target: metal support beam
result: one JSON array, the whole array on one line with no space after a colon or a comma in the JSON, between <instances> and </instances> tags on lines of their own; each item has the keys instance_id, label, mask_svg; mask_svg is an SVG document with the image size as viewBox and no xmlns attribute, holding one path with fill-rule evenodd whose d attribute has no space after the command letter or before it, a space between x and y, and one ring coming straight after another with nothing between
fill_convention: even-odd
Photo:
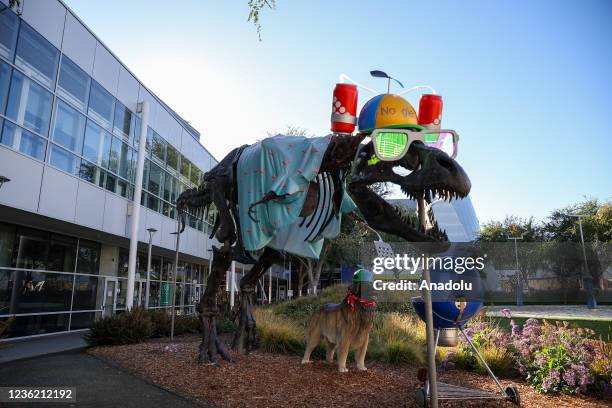
<instances>
[{"instance_id":1,"label":"metal support beam","mask_svg":"<svg viewBox=\"0 0 612 408\"><path fill-rule=\"evenodd\" d=\"M141 125L139 138L138 153L134 193L132 204L130 241L128 269L128 277L126 299L126 306L127 310L131 310L133 306L134 300L136 266L138 237L140 214L140 205L142 193L142 186L145 158L147 133L149 118L149 106L147 101L143 101L138 104L138 109L141 114Z\"/></svg>"}]
</instances>

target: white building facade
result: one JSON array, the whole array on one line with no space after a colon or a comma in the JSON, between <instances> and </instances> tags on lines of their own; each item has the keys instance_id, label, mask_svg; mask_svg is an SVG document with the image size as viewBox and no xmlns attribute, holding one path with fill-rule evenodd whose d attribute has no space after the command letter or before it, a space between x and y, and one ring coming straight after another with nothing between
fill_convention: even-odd
<instances>
[{"instance_id":1,"label":"white building facade","mask_svg":"<svg viewBox=\"0 0 612 408\"><path fill-rule=\"evenodd\" d=\"M0 186L0 321L13 318L9 338L85 329L98 317L124 310L127 286L128 253L137 156L140 148L146 149L138 238L138 254L134 303L144 305L149 230L154 228L149 306L156 308L169 308L174 259L176 220L174 202L181 192L198 184L201 175L218 163L200 142L200 134L137 79L70 9L59 0L22 0L18 10L8 9L8 0L0 0L0 176L9 179ZM207 237L211 226L207 220L190 217L181 239L175 308L183 313L191 313L205 283L212 241ZM137 107L143 100L148 102L150 112L146 146L137 146L141 120Z\"/></svg>"}]
</instances>

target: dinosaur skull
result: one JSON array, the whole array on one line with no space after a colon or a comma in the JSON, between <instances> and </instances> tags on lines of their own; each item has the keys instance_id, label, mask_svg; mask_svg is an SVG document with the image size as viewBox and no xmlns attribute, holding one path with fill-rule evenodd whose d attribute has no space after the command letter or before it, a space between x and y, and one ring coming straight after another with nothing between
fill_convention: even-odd
<instances>
[{"instance_id":1,"label":"dinosaur skull","mask_svg":"<svg viewBox=\"0 0 612 408\"><path fill-rule=\"evenodd\" d=\"M351 183L366 185L381 182L390 182L398 185L407 197L425 204L431 203L435 199L441 199L449 202L454 198L463 198L469 194L471 187L470 180L461 166L453 159L441 150L426 146L419 142L413 142L405 156L394 162L379 161L373 164L371 158L375 156L372 141L362 147L352 171ZM418 210L427 215L429 228L425 231L418 225L414 225L415 235L424 240L446 240L446 234L438 229L432 211L425 211L425 207Z\"/></svg>"}]
</instances>

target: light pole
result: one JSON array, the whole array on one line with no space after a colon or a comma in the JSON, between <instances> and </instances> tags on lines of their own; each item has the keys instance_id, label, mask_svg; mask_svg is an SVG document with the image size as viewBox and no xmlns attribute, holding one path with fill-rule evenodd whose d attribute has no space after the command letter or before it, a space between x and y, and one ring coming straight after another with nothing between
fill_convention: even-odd
<instances>
[{"instance_id":1,"label":"light pole","mask_svg":"<svg viewBox=\"0 0 612 408\"><path fill-rule=\"evenodd\" d=\"M523 240L524 236L524 232L520 237L512 237L508 235L507 238L514 241L515 255L516 267L517 285L516 302L517 306L523 306L524 302L523 301L523 285L521 273L519 268L518 253L517 244L517 240Z\"/></svg>"},{"instance_id":2,"label":"light pole","mask_svg":"<svg viewBox=\"0 0 612 408\"><path fill-rule=\"evenodd\" d=\"M158 231L154 228L148 228L147 230L149 233L148 255L147 260L147 276L146 280L145 303L145 309L149 310L150 287L151 260L152 254L152 243L153 235Z\"/></svg>"},{"instance_id":3,"label":"light pole","mask_svg":"<svg viewBox=\"0 0 612 408\"><path fill-rule=\"evenodd\" d=\"M593 309L597 307L597 302L594 296L593 291L593 280L588 268L587 256L586 255L585 244L581 219L588 215L582 214L567 214L571 217L578 218L579 228L582 247L583 256L584 262L584 272L582 275L583 284L587 295L587 306L589 309Z\"/></svg>"},{"instance_id":4,"label":"light pole","mask_svg":"<svg viewBox=\"0 0 612 408\"><path fill-rule=\"evenodd\" d=\"M425 305L427 357L428 389L429 399L431 408L438 408L438 389L435 357L436 351L435 331L433 323L433 317L432 296L430 290L431 277L427 262L426 262L423 269L423 280L426 284L428 288L423 291L423 298ZM429 207L426 207L424 193L417 198L417 208L420 225L425 231L430 228L427 213Z\"/></svg>"},{"instance_id":5,"label":"light pole","mask_svg":"<svg viewBox=\"0 0 612 408\"><path fill-rule=\"evenodd\" d=\"M174 265L173 282L172 290L171 311L171 335L170 337L172 341L174 337L175 315L175 307L176 299L175 301L176 291L176 283L178 271L179 246L180 240L180 218L181 217L177 216L177 232L170 233L176 235L176 244Z\"/></svg>"}]
</instances>

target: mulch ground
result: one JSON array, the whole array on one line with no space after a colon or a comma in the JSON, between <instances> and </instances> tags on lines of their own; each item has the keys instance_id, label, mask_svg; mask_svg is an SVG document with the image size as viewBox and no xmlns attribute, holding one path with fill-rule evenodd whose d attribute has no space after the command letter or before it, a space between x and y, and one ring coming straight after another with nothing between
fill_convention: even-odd
<instances>
[{"instance_id":1,"label":"mulch ground","mask_svg":"<svg viewBox=\"0 0 612 408\"><path fill-rule=\"evenodd\" d=\"M319 361L306 365L300 365L301 357L254 352L233 363L221 362L219 366L198 365L196 361L199 341L197 336L183 336L175 340L176 352L163 350L169 343L168 339L157 339L134 345L91 348L89 353L117 365L130 372L173 392L180 394L195 402L223 407L415 407L414 392L418 387L417 366L406 365L398 366L366 361L368 370L364 372L356 370L354 363L349 365L349 373L338 373L336 367ZM545 408L578 407L611 407L610 403L598 401L593 398L563 395L551 396L538 394L524 383L515 381L519 388L523 407ZM495 391L495 384L489 377L460 370L450 370L441 374L440 380L448 383ZM512 407L516 406L506 401L495 400L486 402L474 401L443 402L442 407Z\"/></svg>"}]
</instances>

